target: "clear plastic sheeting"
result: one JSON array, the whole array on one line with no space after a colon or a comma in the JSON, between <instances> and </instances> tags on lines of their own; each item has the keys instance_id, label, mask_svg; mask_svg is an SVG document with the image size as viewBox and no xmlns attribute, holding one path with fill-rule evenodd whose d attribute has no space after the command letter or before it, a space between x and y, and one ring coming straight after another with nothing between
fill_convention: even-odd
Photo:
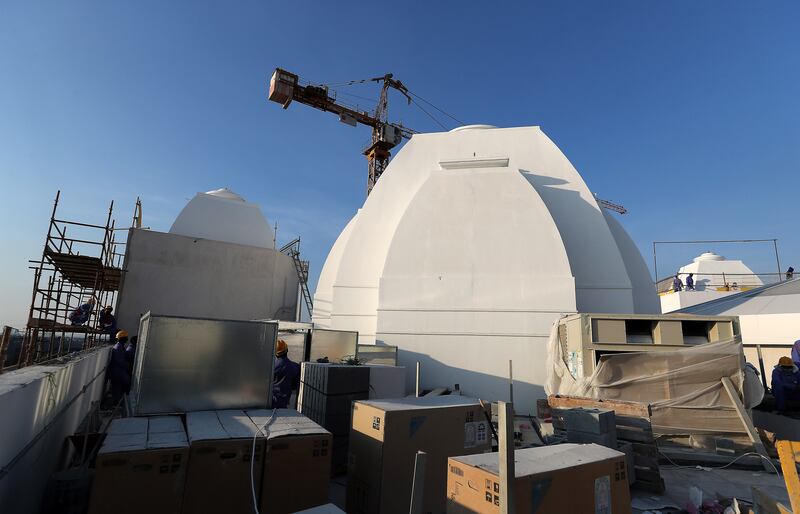
<instances>
[{"instance_id":1,"label":"clear plastic sheeting","mask_svg":"<svg viewBox=\"0 0 800 514\"><path fill-rule=\"evenodd\" d=\"M564 349L558 337L558 322L555 322L548 344L548 378L545 387L547 394L578 396L598 399L631 401L651 404L653 431L658 434L671 435L741 433L745 430L721 382L722 377L729 378L741 396L744 386L744 371L745 363L741 341L739 337L718 342L689 347L684 349L606 354L601 356L591 376L583 377L574 375L568 366Z\"/></svg>"}]
</instances>

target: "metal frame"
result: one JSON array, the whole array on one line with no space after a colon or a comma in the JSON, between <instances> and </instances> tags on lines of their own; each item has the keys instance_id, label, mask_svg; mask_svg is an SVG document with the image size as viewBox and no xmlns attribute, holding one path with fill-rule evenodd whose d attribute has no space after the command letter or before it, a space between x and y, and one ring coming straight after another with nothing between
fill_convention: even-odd
<instances>
[{"instance_id":1,"label":"metal frame","mask_svg":"<svg viewBox=\"0 0 800 514\"><path fill-rule=\"evenodd\" d=\"M104 226L57 218L57 212L61 191L57 191L41 256L38 260L29 261L34 272L34 282L26 327L17 362L5 368L13 369L48 360L73 351L77 334L81 350L96 346L109 338L97 326L101 310L106 305L114 305L122 271L121 264L124 251L120 248L126 243L118 243L115 238L115 222L112 217L114 202L110 203ZM70 313L88 298L94 299L95 303L87 321L81 325L72 325L69 320ZM0 361L0 372L4 363Z\"/></svg>"},{"instance_id":2,"label":"metal frame","mask_svg":"<svg viewBox=\"0 0 800 514\"><path fill-rule=\"evenodd\" d=\"M780 276L782 272L779 256L777 243L778 239L773 238L771 239L749 239L727 240L701 240L669 241L653 241L653 261L654 265L653 272L657 283L664 279L658 279L657 254L657 245L662 244L713 244L736 243L762 243L769 242L773 243L777 266L777 272Z\"/></svg>"}]
</instances>

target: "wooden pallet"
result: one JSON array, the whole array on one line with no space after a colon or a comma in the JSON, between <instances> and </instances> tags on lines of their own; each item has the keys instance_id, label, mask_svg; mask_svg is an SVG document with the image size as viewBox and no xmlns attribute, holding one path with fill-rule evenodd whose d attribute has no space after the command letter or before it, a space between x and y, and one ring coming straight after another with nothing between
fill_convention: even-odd
<instances>
[{"instance_id":1,"label":"wooden pallet","mask_svg":"<svg viewBox=\"0 0 800 514\"><path fill-rule=\"evenodd\" d=\"M660 494L664 492L665 485L660 473L658 448L654 437L650 418L651 412L649 404L625 401L597 400L586 398L555 395L548 396L548 402L551 409L591 408L613 410L615 413L615 420L618 445L630 444L633 450L634 472L635 477L632 487Z\"/></svg>"}]
</instances>

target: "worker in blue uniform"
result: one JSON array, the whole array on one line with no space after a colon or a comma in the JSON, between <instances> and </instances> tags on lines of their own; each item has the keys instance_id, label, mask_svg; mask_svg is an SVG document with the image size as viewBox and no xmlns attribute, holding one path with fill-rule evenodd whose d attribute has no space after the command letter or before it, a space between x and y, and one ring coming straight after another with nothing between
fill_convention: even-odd
<instances>
[{"instance_id":1,"label":"worker in blue uniform","mask_svg":"<svg viewBox=\"0 0 800 514\"><path fill-rule=\"evenodd\" d=\"M672 288L674 292L679 292L683 290L683 283L679 277L680 276L676 274L673 280L672 284Z\"/></svg>"},{"instance_id":2,"label":"worker in blue uniform","mask_svg":"<svg viewBox=\"0 0 800 514\"><path fill-rule=\"evenodd\" d=\"M276 347L276 356L273 377L272 408L287 408L293 391L299 388L300 378L300 365L290 360L288 356L288 346L284 340L278 339Z\"/></svg>"},{"instance_id":3,"label":"worker in blue uniform","mask_svg":"<svg viewBox=\"0 0 800 514\"><path fill-rule=\"evenodd\" d=\"M110 361L108 367L108 377L111 387L112 398L114 405L118 405L124 394L129 394L131 383L131 368L129 364L129 360L126 354L126 348L128 341L128 333L124 330L119 330L116 335L116 343L112 346Z\"/></svg>"},{"instance_id":4,"label":"worker in blue uniform","mask_svg":"<svg viewBox=\"0 0 800 514\"><path fill-rule=\"evenodd\" d=\"M95 303L94 298L89 298L82 304L71 312L68 318L72 326L77 326L85 324L88 320L94 307Z\"/></svg>"},{"instance_id":5,"label":"worker in blue uniform","mask_svg":"<svg viewBox=\"0 0 800 514\"><path fill-rule=\"evenodd\" d=\"M790 357L784 356L779 359L779 363L774 368L772 375L772 392L776 402L776 409L780 412L785 412L788 408L790 402L800 402L800 371Z\"/></svg>"}]
</instances>

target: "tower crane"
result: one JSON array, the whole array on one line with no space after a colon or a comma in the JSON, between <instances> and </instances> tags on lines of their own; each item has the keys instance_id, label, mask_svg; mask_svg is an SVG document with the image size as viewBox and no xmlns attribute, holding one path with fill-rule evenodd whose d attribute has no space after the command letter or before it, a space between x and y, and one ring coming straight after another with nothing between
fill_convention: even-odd
<instances>
[{"instance_id":1,"label":"tower crane","mask_svg":"<svg viewBox=\"0 0 800 514\"><path fill-rule=\"evenodd\" d=\"M403 138L409 138L416 132L400 124L388 122L388 89L395 89L405 96L409 104L412 100L407 87L399 80L395 79L391 73L382 76L350 83L371 82L382 83L380 96L374 112L363 111L345 105L337 101L325 85L301 84L298 75L276 67L271 79L268 99L281 104L285 110L294 101L305 104L320 110L337 114L341 122L353 126L360 124L372 127L371 143L363 152L367 159L369 171L367 185L367 196L371 191L387 166L393 148L402 142Z\"/></svg>"}]
</instances>

